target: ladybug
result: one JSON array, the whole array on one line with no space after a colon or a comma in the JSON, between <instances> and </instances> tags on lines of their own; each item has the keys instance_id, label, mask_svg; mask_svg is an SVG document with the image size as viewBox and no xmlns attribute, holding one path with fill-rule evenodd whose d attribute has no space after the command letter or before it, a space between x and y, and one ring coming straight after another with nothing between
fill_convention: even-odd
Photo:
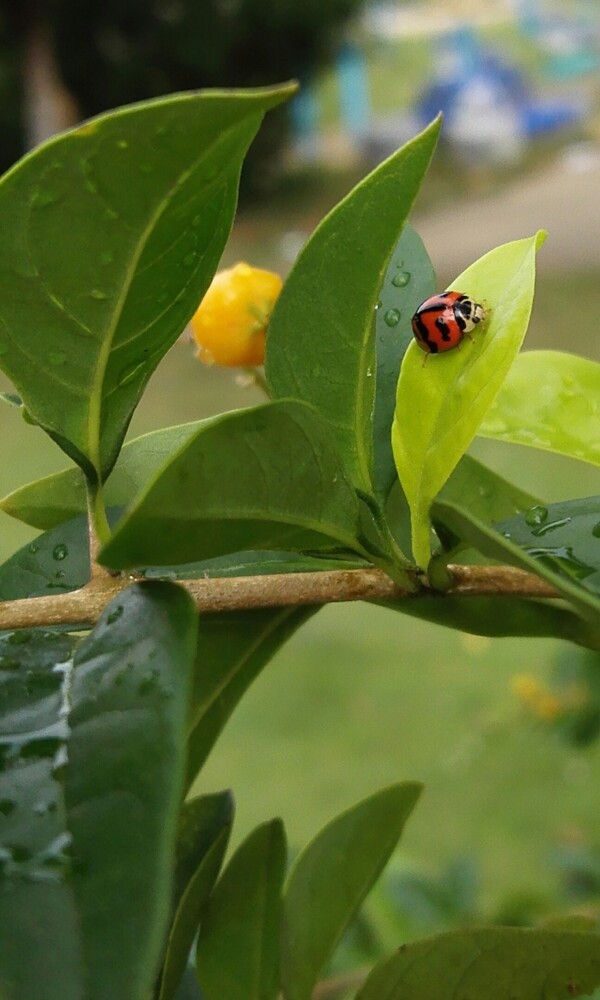
<instances>
[{"instance_id":1,"label":"ladybug","mask_svg":"<svg viewBox=\"0 0 600 1000\"><path fill-rule=\"evenodd\" d=\"M412 319L412 330L418 344L426 353L441 353L458 347L465 335L469 334L486 316L484 308L466 295L456 291L449 290L432 296L420 304Z\"/></svg>"}]
</instances>

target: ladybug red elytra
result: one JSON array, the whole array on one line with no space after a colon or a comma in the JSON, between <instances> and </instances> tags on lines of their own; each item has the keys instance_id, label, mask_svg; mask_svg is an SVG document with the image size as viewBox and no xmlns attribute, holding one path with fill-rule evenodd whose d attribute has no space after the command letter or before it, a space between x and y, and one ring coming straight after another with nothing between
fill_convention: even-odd
<instances>
[{"instance_id":1,"label":"ladybug red elytra","mask_svg":"<svg viewBox=\"0 0 600 1000\"><path fill-rule=\"evenodd\" d=\"M457 347L461 342L486 316L484 308L466 295L456 291L449 290L432 296L420 305L412 318L412 329L418 345L427 353L441 353Z\"/></svg>"}]
</instances>

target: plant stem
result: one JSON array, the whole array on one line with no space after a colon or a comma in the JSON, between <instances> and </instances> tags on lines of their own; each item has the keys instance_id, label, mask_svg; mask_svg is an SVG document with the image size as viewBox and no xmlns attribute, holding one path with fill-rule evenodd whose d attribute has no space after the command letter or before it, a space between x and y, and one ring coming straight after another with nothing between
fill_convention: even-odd
<instances>
[{"instance_id":1,"label":"plant stem","mask_svg":"<svg viewBox=\"0 0 600 1000\"><path fill-rule=\"evenodd\" d=\"M92 580L111 576L110 572L98 563L97 556L102 546L110 536L110 528L106 516L101 483L91 485L88 481L86 485L88 512L88 528L90 563L90 573Z\"/></svg>"},{"instance_id":2,"label":"plant stem","mask_svg":"<svg viewBox=\"0 0 600 1000\"><path fill-rule=\"evenodd\" d=\"M363 600L400 601L428 593L435 593L425 586L417 593L406 591L380 569L354 569L317 572L310 572L177 581L192 595L200 612L209 613L269 607L294 606ZM94 625L109 602L136 579L98 576L80 590L65 594L0 602L0 629L68 624ZM503 596L533 598L560 598L556 590L533 574L507 566L469 566L455 565L448 567L455 581L446 593L455 596Z\"/></svg>"}]
</instances>

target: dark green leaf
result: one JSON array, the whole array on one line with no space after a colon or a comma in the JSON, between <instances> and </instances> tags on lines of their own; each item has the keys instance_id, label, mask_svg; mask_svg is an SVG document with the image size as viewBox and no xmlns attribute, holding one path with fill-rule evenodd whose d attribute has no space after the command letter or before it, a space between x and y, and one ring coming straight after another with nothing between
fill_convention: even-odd
<instances>
[{"instance_id":1,"label":"dark green leaf","mask_svg":"<svg viewBox=\"0 0 600 1000\"><path fill-rule=\"evenodd\" d=\"M184 804L179 826L174 896L174 914L167 947L159 991L159 1000L170 1000L174 997L186 967L193 942L196 935L202 909L216 881L227 846L233 820L233 799L229 792L199 797Z\"/></svg>"},{"instance_id":2,"label":"dark green leaf","mask_svg":"<svg viewBox=\"0 0 600 1000\"><path fill-rule=\"evenodd\" d=\"M339 546L358 549L358 500L346 477L329 431L312 407L297 401L282 401L224 415L200 430L175 454L119 523L99 558L111 568L182 563L247 549L306 549Z\"/></svg>"},{"instance_id":3,"label":"dark green leaf","mask_svg":"<svg viewBox=\"0 0 600 1000\"><path fill-rule=\"evenodd\" d=\"M404 783L386 788L343 813L326 826L298 857L290 873L284 893L284 928L282 942L282 985L286 1000L309 1000L320 973L344 931L383 869L398 841L406 821L419 797L421 786L414 783Z\"/></svg>"},{"instance_id":4,"label":"dark green leaf","mask_svg":"<svg viewBox=\"0 0 600 1000\"><path fill-rule=\"evenodd\" d=\"M202 426L210 421L195 421L181 425L160 429L137 438L124 445L104 489L104 499L107 507L123 507L141 490L171 456ZM65 522L87 511L85 479L79 468L72 467L27 484L8 495L0 501L0 508L10 515L35 527L46 530Z\"/></svg>"},{"instance_id":5,"label":"dark green leaf","mask_svg":"<svg viewBox=\"0 0 600 1000\"><path fill-rule=\"evenodd\" d=\"M284 100L293 91L289 86L272 89L182 94L134 105L97 118L40 146L9 171L0 184L0 273L3 292L0 307L0 362L32 416L91 477L108 474L114 463L132 413L154 368L193 314L216 269L233 220L241 162L266 110Z\"/></svg>"},{"instance_id":6,"label":"dark green leaf","mask_svg":"<svg viewBox=\"0 0 600 1000\"><path fill-rule=\"evenodd\" d=\"M181 587L157 582L131 586L109 605L95 629L76 653L70 691L68 762L65 773L65 798L74 862L73 887L78 906L88 987L95 1000L127 996L128 1000L147 1000L160 963L170 911L174 855L185 768L185 735L197 617L193 603Z\"/></svg>"},{"instance_id":7,"label":"dark green leaf","mask_svg":"<svg viewBox=\"0 0 600 1000\"><path fill-rule=\"evenodd\" d=\"M0 907L3 932L2 993L12 1000L106 998L146 999L157 972L163 948L171 899L172 866L185 766L185 730L189 709L190 670L195 642L196 616L192 602L180 588L154 582L129 588L107 610L93 633L79 646L71 662L72 641L61 634L20 631L0 637L0 673L3 720L0 822L3 826Z\"/></svg>"},{"instance_id":8,"label":"dark green leaf","mask_svg":"<svg viewBox=\"0 0 600 1000\"><path fill-rule=\"evenodd\" d=\"M547 602L507 597L454 597L450 594L438 594L434 596L419 596L393 604L389 602L374 602L390 609L446 627L473 634L494 637L514 636L552 638L569 641L593 650L600 650L600 626L587 621L571 609L558 607Z\"/></svg>"},{"instance_id":9,"label":"dark green leaf","mask_svg":"<svg viewBox=\"0 0 600 1000\"><path fill-rule=\"evenodd\" d=\"M453 503L466 508L477 518L490 523L521 513L538 503L538 499L502 477L479 461L468 455L464 455L437 497L442 501Z\"/></svg>"},{"instance_id":10,"label":"dark green leaf","mask_svg":"<svg viewBox=\"0 0 600 1000\"><path fill-rule=\"evenodd\" d=\"M501 927L456 931L402 946L393 956L376 966L357 996L357 1000L459 1000L563 1000L589 994L600 982L600 935L587 933Z\"/></svg>"},{"instance_id":11,"label":"dark green leaf","mask_svg":"<svg viewBox=\"0 0 600 1000\"><path fill-rule=\"evenodd\" d=\"M197 971L201 990L209 1000L276 1000L279 988L279 941L281 929L281 891L286 861L286 846L284 829L280 819L260 826L245 840L232 857L207 904L201 923L197 949Z\"/></svg>"},{"instance_id":12,"label":"dark green leaf","mask_svg":"<svg viewBox=\"0 0 600 1000\"><path fill-rule=\"evenodd\" d=\"M63 785L58 766L66 750L68 733L65 673L55 667L69 660L74 645L71 637L41 630L20 630L0 636L0 871L0 924L1 930L0 995L11 1000L80 1000L84 993L84 968L76 899L71 882L71 838L65 818Z\"/></svg>"},{"instance_id":13,"label":"dark green leaf","mask_svg":"<svg viewBox=\"0 0 600 1000\"><path fill-rule=\"evenodd\" d=\"M0 566L0 600L14 600L22 598L64 593L82 587L90 578L89 546L87 532L87 520L83 515L72 521L45 533L23 547Z\"/></svg>"},{"instance_id":14,"label":"dark green leaf","mask_svg":"<svg viewBox=\"0 0 600 1000\"><path fill-rule=\"evenodd\" d=\"M435 291L435 276L430 259L419 236L410 226L406 225L391 258L380 292L375 324L377 370L375 404L373 420L373 484L376 495L385 500L397 478L391 443L391 430L395 406L396 387L402 358L413 337L411 319L418 306Z\"/></svg>"},{"instance_id":15,"label":"dark green leaf","mask_svg":"<svg viewBox=\"0 0 600 1000\"><path fill-rule=\"evenodd\" d=\"M230 715L249 686L275 653L317 609L309 607L295 608L290 607L200 616L194 689L192 699L193 711L188 750L188 784L192 783L206 759Z\"/></svg>"},{"instance_id":16,"label":"dark green leaf","mask_svg":"<svg viewBox=\"0 0 600 1000\"><path fill-rule=\"evenodd\" d=\"M545 579L587 619L591 622L595 631L600 626L600 600L595 589L599 565L600 539L593 536L592 529L600 518L600 501L597 497L530 509L547 511L547 523L550 536L532 537L536 544L524 544L522 548L512 535L516 529L525 540L526 535L524 518L515 519L490 527L457 505L438 501L432 507L433 524L439 523L459 538L489 557L530 571ZM563 517L568 517L568 524L559 524ZM529 512L528 517L537 516Z\"/></svg>"},{"instance_id":17,"label":"dark green leaf","mask_svg":"<svg viewBox=\"0 0 600 1000\"><path fill-rule=\"evenodd\" d=\"M313 404L333 428L337 444L354 485L367 493L372 491L372 427L375 386L374 316L379 294L391 256L433 155L440 125L438 120L372 172L322 221L301 253L285 283L270 321L265 371L273 397L297 397Z\"/></svg>"}]
</instances>

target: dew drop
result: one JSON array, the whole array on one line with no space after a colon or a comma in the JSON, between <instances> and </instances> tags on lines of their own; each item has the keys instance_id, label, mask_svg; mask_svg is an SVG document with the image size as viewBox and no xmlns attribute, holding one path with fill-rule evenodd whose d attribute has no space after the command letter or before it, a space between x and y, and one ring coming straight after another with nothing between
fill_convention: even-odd
<instances>
[{"instance_id":1,"label":"dew drop","mask_svg":"<svg viewBox=\"0 0 600 1000\"><path fill-rule=\"evenodd\" d=\"M125 386L131 383L145 366L145 362L137 360L124 367L120 374L118 381L118 386L120 387Z\"/></svg>"},{"instance_id":2,"label":"dew drop","mask_svg":"<svg viewBox=\"0 0 600 1000\"><path fill-rule=\"evenodd\" d=\"M1 798L0 801L0 814L7 816L13 812L16 807L16 802L13 800L5 798Z\"/></svg>"},{"instance_id":3,"label":"dew drop","mask_svg":"<svg viewBox=\"0 0 600 1000\"><path fill-rule=\"evenodd\" d=\"M28 643L32 637L32 633L30 629L20 629L22 630L15 631L9 634L6 638L7 643L14 645L22 645Z\"/></svg>"},{"instance_id":4,"label":"dew drop","mask_svg":"<svg viewBox=\"0 0 600 1000\"><path fill-rule=\"evenodd\" d=\"M28 552L33 555L35 555L38 551L39 547L37 543L31 543L28 548Z\"/></svg>"},{"instance_id":5,"label":"dew drop","mask_svg":"<svg viewBox=\"0 0 600 1000\"><path fill-rule=\"evenodd\" d=\"M384 316L384 321L389 327L393 327L397 325L401 317L401 312L397 309L389 309Z\"/></svg>"},{"instance_id":6,"label":"dew drop","mask_svg":"<svg viewBox=\"0 0 600 1000\"><path fill-rule=\"evenodd\" d=\"M107 616L106 621L108 625L112 624L118 620L119 620L123 613L123 606L118 605L111 610Z\"/></svg>"},{"instance_id":7,"label":"dew drop","mask_svg":"<svg viewBox=\"0 0 600 1000\"><path fill-rule=\"evenodd\" d=\"M57 561L61 561L65 559L68 555L68 546L63 543L58 543L54 548L52 554L53 558Z\"/></svg>"},{"instance_id":8,"label":"dew drop","mask_svg":"<svg viewBox=\"0 0 600 1000\"><path fill-rule=\"evenodd\" d=\"M406 287L411 279L411 275L410 272L405 271L401 271L392 278L392 285L396 287Z\"/></svg>"},{"instance_id":9,"label":"dew drop","mask_svg":"<svg viewBox=\"0 0 600 1000\"><path fill-rule=\"evenodd\" d=\"M404 260L402 259L400 259L395 262L395 266L398 268L403 268L404 266Z\"/></svg>"},{"instance_id":10,"label":"dew drop","mask_svg":"<svg viewBox=\"0 0 600 1000\"><path fill-rule=\"evenodd\" d=\"M550 532L566 525L571 522L571 517L568 516L551 522L548 522L532 529L531 533L537 537L543 536Z\"/></svg>"},{"instance_id":11,"label":"dew drop","mask_svg":"<svg viewBox=\"0 0 600 1000\"><path fill-rule=\"evenodd\" d=\"M99 289L93 289L90 293L90 297L95 300L100 301L105 301L108 297L107 293Z\"/></svg>"},{"instance_id":12,"label":"dew drop","mask_svg":"<svg viewBox=\"0 0 600 1000\"><path fill-rule=\"evenodd\" d=\"M118 149L124 150L128 148L129 144L126 140L120 139L122 140L118 140L116 144Z\"/></svg>"},{"instance_id":13,"label":"dew drop","mask_svg":"<svg viewBox=\"0 0 600 1000\"><path fill-rule=\"evenodd\" d=\"M599 521L593 526L592 531L592 535L597 538L600 538L600 521Z\"/></svg>"},{"instance_id":14,"label":"dew drop","mask_svg":"<svg viewBox=\"0 0 600 1000\"><path fill-rule=\"evenodd\" d=\"M535 505L525 512L525 522L531 527L536 527L545 523L548 516L548 510L545 506L539 505Z\"/></svg>"},{"instance_id":15,"label":"dew drop","mask_svg":"<svg viewBox=\"0 0 600 1000\"><path fill-rule=\"evenodd\" d=\"M550 568L558 571L563 570L576 579L583 579L594 572L594 568L589 566L575 556L571 547L561 546L552 548L536 548L532 547L524 549L528 554Z\"/></svg>"}]
</instances>

